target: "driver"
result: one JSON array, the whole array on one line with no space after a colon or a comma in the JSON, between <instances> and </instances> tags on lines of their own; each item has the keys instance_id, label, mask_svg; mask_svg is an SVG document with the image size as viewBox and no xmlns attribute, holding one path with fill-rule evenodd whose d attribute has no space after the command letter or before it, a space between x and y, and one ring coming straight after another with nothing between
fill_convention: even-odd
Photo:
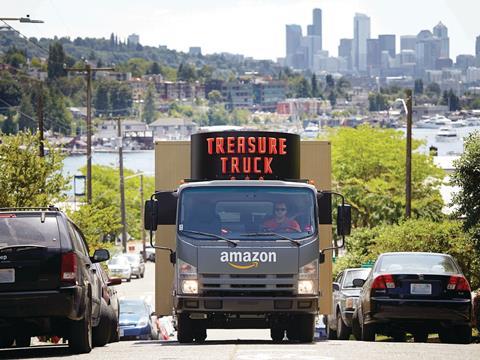
<instances>
[{"instance_id":1,"label":"driver","mask_svg":"<svg viewBox=\"0 0 480 360\"><path fill-rule=\"evenodd\" d=\"M263 223L263 227L269 230L274 231L297 232L301 231L300 227L297 221L287 217L288 210L287 206L285 202L277 202L274 207L274 211L275 217L267 220Z\"/></svg>"}]
</instances>

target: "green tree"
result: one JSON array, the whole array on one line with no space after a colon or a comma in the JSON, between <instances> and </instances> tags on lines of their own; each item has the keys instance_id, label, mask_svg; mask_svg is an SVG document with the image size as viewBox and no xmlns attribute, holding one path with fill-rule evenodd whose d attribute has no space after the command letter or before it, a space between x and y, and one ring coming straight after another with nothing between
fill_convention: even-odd
<instances>
[{"instance_id":1,"label":"green tree","mask_svg":"<svg viewBox=\"0 0 480 360\"><path fill-rule=\"evenodd\" d=\"M45 129L62 134L66 135L70 135L72 130L72 123L73 117L69 110L67 109L65 97L57 90L54 88L50 88L45 103L45 110L44 119Z\"/></svg>"},{"instance_id":2,"label":"green tree","mask_svg":"<svg viewBox=\"0 0 480 360\"><path fill-rule=\"evenodd\" d=\"M4 71L0 73L0 114L5 114L9 111L11 106L17 106L20 104L22 97L22 90L18 82L14 80L12 76L8 72Z\"/></svg>"},{"instance_id":3,"label":"green tree","mask_svg":"<svg viewBox=\"0 0 480 360\"><path fill-rule=\"evenodd\" d=\"M465 216L464 229L472 234L473 239L475 240L477 253L480 255L480 193L479 189L480 177L480 132L476 131L467 137L464 144L464 151L460 158L454 163L455 169L452 179L453 184L461 188L454 197L454 204L458 205L457 216Z\"/></svg>"},{"instance_id":4,"label":"green tree","mask_svg":"<svg viewBox=\"0 0 480 360\"><path fill-rule=\"evenodd\" d=\"M296 93L296 96L300 98L307 98L311 97L312 93L312 91L310 83L303 77L302 78L299 83L298 86Z\"/></svg>"},{"instance_id":5,"label":"green tree","mask_svg":"<svg viewBox=\"0 0 480 360\"><path fill-rule=\"evenodd\" d=\"M7 135L16 134L17 132L17 126L14 120L14 114L16 114L12 111L8 111L6 115L6 119L3 120L1 128L1 132Z\"/></svg>"},{"instance_id":6,"label":"green tree","mask_svg":"<svg viewBox=\"0 0 480 360\"><path fill-rule=\"evenodd\" d=\"M215 105L221 103L223 99L221 92L217 90L213 90L208 93L207 97L209 101L210 105Z\"/></svg>"},{"instance_id":7,"label":"green tree","mask_svg":"<svg viewBox=\"0 0 480 360\"><path fill-rule=\"evenodd\" d=\"M312 95L314 98L319 97L320 93L319 92L318 82L315 73L313 73L311 79L311 83Z\"/></svg>"},{"instance_id":8,"label":"green tree","mask_svg":"<svg viewBox=\"0 0 480 360\"><path fill-rule=\"evenodd\" d=\"M403 133L392 129L376 129L366 124L355 129L351 128L342 128L331 131L328 137L332 144L333 177L337 189L345 195L352 208L353 224L358 227L363 226L372 227L382 223L390 224L399 222L404 217L405 201L405 138ZM412 160L412 211L413 217L423 217L433 219L441 218L441 210L444 205L438 189L445 175L443 171L435 166L431 157L420 153L416 151L423 142L414 140L412 146L413 151Z\"/></svg>"},{"instance_id":9,"label":"green tree","mask_svg":"<svg viewBox=\"0 0 480 360\"><path fill-rule=\"evenodd\" d=\"M221 105L215 105L217 106L213 106L209 109L207 114L209 123L210 126L217 125L227 125L229 122L229 117L227 112L223 106Z\"/></svg>"},{"instance_id":10,"label":"green tree","mask_svg":"<svg viewBox=\"0 0 480 360\"><path fill-rule=\"evenodd\" d=\"M248 110L244 109L235 109L230 113L231 122L233 125L237 125L238 126L247 124L251 116L251 114Z\"/></svg>"},{"instance_id":11,"label":"green tree","mask_svg":"<svg viewBox=\"0 0 480 360\"><path fill-rule=\"evenodd\" d=\"M8 50L5 55L4 59L5 63L6 63L12 66L12 67L19 68L26 64L26 57L25 53L19 50L14 46Z\"/></svg>"},{"instance_id":12,"label":"green tree","mask_svg":"<svg viewBox=\"0 0 480 360\"><path fill-rule=\"evenodd\" d=\"M77 211L71 214L72 219L82 230L85 234L88 242L93 248L103 246L102 243L108 239L113 240L121 233L120 210L119 173L117 168L93 165L92 170L92 204L83 206ZM141 201L139 189L140 185L140 177L130 177L135 174L132 170L125 169L124 173L125 179L125 200L127 219L127 231L134 239L141 239L141 216L140 212L141 206L140 201ZM154 192L154 181L153 177L144 176L144 194L150 194ZM82 167L81 172L85 175L86 169Z\"/></svg>"},{"instance_id":13,"label":"green tree","mask_svg":"<svg viewBox=\"0 0 480 360\"><path fill-rule=\"evenodd\" d=\"M28 132L21 132L16 135L2 136L2 144L0 148L0 189L0 207L13 207L46 206L61 201L68 184L68 179L61 174L64 156L61 151L54 148L46 141L45 146L47 155L43 157L38 156L40 142L39 137Z\"/></svg>"},{"instance_id":14,"label":"green tree","mask_svg":"<svg viewBox=\"0 0 480 360\"><path fill-rule=\"evenodd\" d=\"M23 94L22 99L20 106L19 113L18 126L20 131L29 130L32 132L35 132L37 128L37 122L35 119L35 113L33 107L31 103L30 96L26 94Z\"/></svg>"},{"instance_id":15,"label":"green tree","mask_svg":"<svg viewBox=\"0 0 480 360\"><path fill-rule=\"evenodd\" d=\"M103 114L108 114L110 109L111 109L109 101L109 87L108 83L102 81L98 83L95 93L94 100L95 113L98 115Z\"/></svg>"},{"instance_id":16,"label":"green tree","mask_svg":"<svg viewBox=\"0 0 480 360\"><path fill-rule=\"evenodd\" d=\"M332 75L328 74L330 75L326 75L326 80L325 78L326 84L326 91L334 89L335 85L335 81Z\"/></svg>"},{"instance_id":17,"label":"green tree","mask_svg":"<svg viewBox=\"0 0 480 360\"><path fill-rule=\"evenodd\" d=\"M155 91L153 85L150 84L147 89L146 96L144 101L143 112L142 116L143 120L144 121L148 124L152 123L156 119L156 115L155 96L154 98Z\"/></svg>"},{"instance_id":18,"label":"green tree","mask_svg":"<svg viewBox=\"0 0 480 360\"><path fill-rule=\"evenodd\" d=\"M180 64L177 71L177 78L179 81L194 82L197 78L195 66L191 64L187 63L180 63Z\"/></svg>"},{"instance_id":19,"label":"green tree","mask_svg":"<svg viewBox=\"0 0 480 360\"><path fill-rule=\"evenodd\" d=\"M161 70L160 66L157 62L153 62L149 69L149 74L161 74Z\"/></svg>"},{"instance_id":20,"label":"green tree","mask_svg":"<svg viewBox=\"0 0 480 360\"><path fill-rule=\"evenodd\" d=\"M387 96L380 93L370 93L368 98L369 102L369 111L384 111L388 109L388 105Z\"/></svg>"},{"instance_id":21,"label":"green tree","mask_svg":"<svg viewBox=\"0 0 480 360\"><path fill-rule=\"evenodd\" d=\"M423 80L421 79L416 79L414 85L414 93L417 94L423 94L424 90Z\"/></svg>"},{"instance_id":22,"label":"green tree","mask_svg":"<svg viewBox=\"0 0 480 360\"><path fill-rule=\"evenodd\" d=\"M60 42L55 42L49 46L49 54L47 63L48 69L48 78L51 80L61 77L66 76L66 71L63 65L67 63L67 58L62 45Z\"/></svg>"},{"instance_id":23,"label":"green tree","mask_svg":"<svg viewBox=\"0 0 480 360\"><path fill-rule=\"evenodd\" d=\"M433 82L428 85L426 90L427 94L427 95L432 96L434 95L438 97L441 93L441 89L438 83Z\"/></svg>"}]
</instances>

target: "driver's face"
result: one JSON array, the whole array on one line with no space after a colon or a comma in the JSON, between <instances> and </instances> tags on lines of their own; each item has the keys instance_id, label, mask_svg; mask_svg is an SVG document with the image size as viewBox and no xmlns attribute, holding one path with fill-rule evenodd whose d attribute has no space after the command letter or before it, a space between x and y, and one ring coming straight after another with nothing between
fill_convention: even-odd
<instances>
[{"instance_id":1,"label":"driver's face","mask_svg":"<svg viewBox=\"0 0 480 360\"><path fill-rule=\"evenodd\" d=\"M286 217L287 213L287 208L285 204L279 203L280 204L276 204L274 209L275 213L275 217L278 219L282 219Z\"/></svg>"}]
</instances>

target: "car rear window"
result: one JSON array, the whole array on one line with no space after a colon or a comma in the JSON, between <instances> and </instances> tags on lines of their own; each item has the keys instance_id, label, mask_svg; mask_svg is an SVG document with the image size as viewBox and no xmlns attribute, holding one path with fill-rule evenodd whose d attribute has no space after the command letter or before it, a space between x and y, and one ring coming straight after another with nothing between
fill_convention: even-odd
<instances>
[{"instance_id":1,"label":"car rear window","mask_svg":"<svg viewBox=\"0 0 480 360\"><path fill-rule=\"evenodd\" d=\"M402 273L406 274L417 273L448 274L454 274L459 272L455 264L450 257L442 255L432 254L398 254L393 255L385 255L381 257L376 267L376 272L385 273Z\"/></svg>"},{"instance_id":2,"label":"car rear window","mask_svg":"<svg viewBox=\"0 0 480 360\"><path fill-rule=\"evenodd\" d=\"M12 213L9 217L5 214L1 214L0 219L0 248L8 246L23 245L37 245L49 247L60 247L59 229L56 215L46 215L43 223L40 214L32 216L16 215Z\"/></svg>"}]
</instances>

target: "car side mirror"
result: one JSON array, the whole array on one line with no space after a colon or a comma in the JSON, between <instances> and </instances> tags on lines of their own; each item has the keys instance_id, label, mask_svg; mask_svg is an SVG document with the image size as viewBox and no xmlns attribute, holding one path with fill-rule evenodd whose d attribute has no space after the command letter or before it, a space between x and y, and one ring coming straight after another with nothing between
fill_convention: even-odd
<instances>
[{"instance_id":1,"label":"car side mirror","mask_svg":"<svg viewBox=\"0 0 480 360\"><path fill-rule=\"evenodd\" d=\"M346 204L344 205L339 205L337 209L337 234L340 236L346 236L350 235L351 231L351 206Z\"/></svg>"},{"instance_id":2,"label":"car side mirror","mask_svg":"<svg viewBox=\"0 0 480 360\"><path fill-rule=\"evenodd\" d=\"M122 284L122 279L120 278L110 278L107 283L107 286L111 286L118 285Z\"/></svg>"},{"instance_id":3,"label":"car side mirror","mask_svg":"<svg viewBox=\"0 0 480 360\"><path fill-rule=\"evenodd\" d=\"M358 288L363 287L364 283L365 285L365 280L363 279L357 278L353 280L353 286Z\"/></svg>"},{"instance_id":4,"label":"car side mirror","mask_svg":"<svg viewBox=\"0 0 480 360\"><path fill-rule=\"evenodd\" d=\"M96 249L92 257L90 258L92 263L97 263L109 260L110 256L109 251L105 249Z\"/></svg>"},{"instance_id":5,"label":"car side mirror","mask_svg":"<svg viewBox=\"0 0 480 360\"><path fill-rule=\"evenodd\" d=\"M333 291L340 291L340 284L336 282L335 281L332 285Z\"/></svg>"}]
</instances>

